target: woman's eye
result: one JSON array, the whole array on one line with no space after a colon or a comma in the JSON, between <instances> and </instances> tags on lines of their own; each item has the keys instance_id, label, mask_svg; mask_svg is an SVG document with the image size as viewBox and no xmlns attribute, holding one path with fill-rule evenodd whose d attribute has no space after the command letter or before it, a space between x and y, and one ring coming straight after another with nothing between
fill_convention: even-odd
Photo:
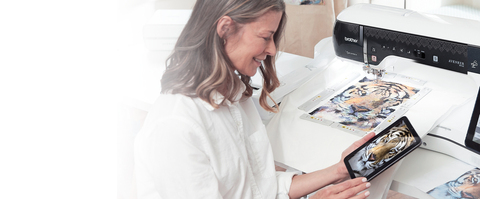
<instances>
[{"instance_id":1,"label":"woman's eye","mask_svg":"<svg viewBox=\"0 0 480 199\"><path fill-rule=\"evenodd\" d=\"M473 178L472 181L473 184L477 184L478 183L478 179L477 178Z\"/></svg>"}]
</instances>

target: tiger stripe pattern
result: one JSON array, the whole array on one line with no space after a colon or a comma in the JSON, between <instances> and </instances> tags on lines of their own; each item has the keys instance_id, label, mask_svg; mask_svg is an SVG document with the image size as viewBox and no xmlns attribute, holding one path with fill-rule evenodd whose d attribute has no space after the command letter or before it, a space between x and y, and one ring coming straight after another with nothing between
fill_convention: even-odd
<instances>
[{"instance_id":1,"label":"tiger stripe pattern","mask_svg":"<svg viewBox=\"0 0 480 199\"><path fill-rule=\"evenodd\" d=\"M366 176L383 165L401 152L408 147L416 140L408 128L406 124L402 123L402 124L396 127L391 128L388 133L377 139L362 150L357 153L352 160L359 160L354 164L357 166L353 168L355 175L360 176Z\"/></svg>"}]
</instances>

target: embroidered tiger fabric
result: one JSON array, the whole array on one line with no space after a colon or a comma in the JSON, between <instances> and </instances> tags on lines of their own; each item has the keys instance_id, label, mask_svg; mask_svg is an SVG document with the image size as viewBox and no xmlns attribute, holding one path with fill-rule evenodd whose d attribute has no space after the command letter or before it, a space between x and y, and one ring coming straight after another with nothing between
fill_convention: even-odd
<instances>
[{"instance_id":1,"label":"embroidered tiger fabric","mask_svg":"<svg viewBox=\"0 0 480 199\"><path fill-rule=\"evenodd\" d=\"M455 180L450 181L435 188L427 192L430 195L435 198L450 199L458 199L462 198L475 199L480 199L480 169L476 168L465 173L459 177Z\"/></svg>"},{"instance_id":2,"label":"embroidered tiger fabric","mask_svg":"<svg viewBox=\"0 0 480 199\"><path fill-rule=\"evenodd\" d=\"M327 103L319 107L310 113L310 115L336 122L365 131L371 131L392 113L395 111L398 106L405 102L413 96L419 91L418 89L395 82L381 81L376 81L363 78L357 83L349 87L339 94L334 97Z\"/></svg>"}]
</instances>

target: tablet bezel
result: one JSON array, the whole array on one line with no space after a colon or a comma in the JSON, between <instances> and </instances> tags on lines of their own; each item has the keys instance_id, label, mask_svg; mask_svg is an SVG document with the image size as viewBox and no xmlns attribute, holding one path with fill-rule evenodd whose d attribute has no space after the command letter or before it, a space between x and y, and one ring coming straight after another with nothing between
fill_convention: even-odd
<instances>
[{"instance_id":1,"label":"tablet bezel","mask_svg":"<svg viewBox=\"0 0 480 199\"><path fill-rule=\"evenodd\" d=\"M480 87L478 91L477 90L477 95L474 108L472 114L469 126L465 140L465 146L470 149L473 150L478 153L480 152L480 143L477 143L473 141L474 135L475 135L475 131L479 117L480 113Z\"/></svg>"},{"instance_id":2,"label":"tablet bezel","mask_svg":"<svg viewBox=\"0 0 480 199\"><path fill-rule=\"evenodd\" d=\"M355 156L355 154L365 147L373 141L382 136L388 133L391 128L399 125L402 121L405 123L415 139L415 143L414 143L395 156L395 157L368 175L363 177L366 177L369 182L371 180L393 165L404 157L415 149L421 145L422 141L420 137L415 130L411 124L406 116L404 116L399 119L386 128L376 135L371 139L355 150L344 158L344 163L347 169L349 174L352 179L356 177L351 166L349 162L350 159Z\"/></svg>"}]
</instances>

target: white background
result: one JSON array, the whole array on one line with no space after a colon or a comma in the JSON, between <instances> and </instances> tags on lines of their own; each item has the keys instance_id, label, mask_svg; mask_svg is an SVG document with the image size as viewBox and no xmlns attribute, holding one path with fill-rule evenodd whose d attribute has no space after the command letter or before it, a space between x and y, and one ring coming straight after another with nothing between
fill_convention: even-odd
<instances>
[{"instance_id":1,"label":"white background","mask_svg":"<svg viewBox=\"0 0 480 199\"><path fill-rule=\"evenodd\" d=\"M116 182L115 146L116 98L119 89L116 85L119 79L116 68L118 61L115 56L118 38L116 34L118 1L75 1L53 0L40 1L30 0L20 1L1 1L0 6L0 185L0 198L115 198Z\"/></svg>"}]
</instances>

